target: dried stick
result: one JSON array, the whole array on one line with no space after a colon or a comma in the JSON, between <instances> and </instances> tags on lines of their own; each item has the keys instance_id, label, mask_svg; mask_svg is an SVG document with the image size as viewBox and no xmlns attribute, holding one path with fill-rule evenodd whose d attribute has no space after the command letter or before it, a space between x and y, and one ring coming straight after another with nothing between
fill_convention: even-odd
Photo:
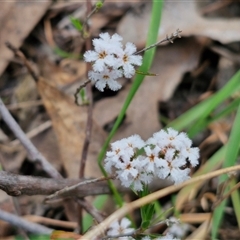
<instances>
[{"instance_id":1,"label":"dried stick","mask_svg":"<svg viewBox=\"0 0 240 240\"><path fill-rule=\"evenodd\" d=\"M84 186L89 187L89 184L91 184L107 180L115 178L113 176L111 177L107 177L109 178L103 177L102 177L95 179L83 181L74 185L70 186L66 186L66 187L62 189L47 197L46 196L46 200L49 200L57 197L61 197L63 195L67 195L81 186L86 185Z\"/></svg>"},{"instance_id":2,"label":"dried stick","mask_svg":"<svg viewBox=\"0 0 240 240\"><path fill-rule=\"evenodd\" d=\"M23 218L28 221L36 223L45 225L58 227L71 229L73 230L77 227L77 223L75 222L66 221L54 219L49 218L36 215L24 215Z\"/></svg>"},{"instance_id":3,"label":"dried stick","mask_svg":"<svg viewBox=\"0 0 240 240\"><path fill-rule=\"evenodd\" d=\"M31 161L40 163L44 171L54 178L61 178L61 176L58 172L47 160L36 148L32 143L26 136L25 134L12 116L0 98L0 112L4 121L12 131L16 137L17 138L18 138L21 143L25 148L28 154L28 157Z\"/></svg>"},{"instance_id":4,"label":"dried stick","mask_svg":"<svg viewBox=\"0 0 240 240\"><path fill-rule=\"evenodd\" d=\"M103 221L104 219L103 217L96 208L93 208L95 207L89 204L89 203L84 200L80 199L77 200L77 201L80 205L82 207L99 223Z\"/></svg>"},{"instance_id":5,"label":"dried stick","mask_svg":"<svg viewBox=\"0 0 240 240\"><path fill-rule=\"evenodd\" d=\"M135 54L139 54L140 53L148 50L161 44L165 42L168 42L173 43L173 41L177 38L181 38L180 34L182 31L178 29L177 29L175 33L172 33L170 37L168 37L168 34L165 39L162 40L147 47L141 50L136 52Z\"/></svg>"},{"instance_id":6,"label":"dried stick","mask_svg":"<svg viewBox=\"0 0 240 240\"><path fill-rule=\"evenodd\" d=\"M58 191L67 187L70 187L74 185L78 184L78 187L74 188L70 192L66 191L67 192L61 194L61 197L85 197L91 195L108 194L112 194L106 182L102 182L98 180L98 181L94 179L90 180L82 179L84 180L74 179L57 179L36 177L19 175L4 171L0 171L0 189L4 191L8 194L12 196L29 195L48 195L53 194ZM125 188L121 187L117 181L117 187L119 191L130 191ZM88 184L84 184L84 181L88 182Z\"/></svg>"},{"instance_id":7,"label":"dried stick","mask_svg":"<svg viewBox=\"0 0 240 240\"><path fill-rule=\"evenodd\" d=\"M43 104L42 100L32 100L34 101L30 101L20 102L14 103L6 106L8 110L12 110L21 109L30 108L43 105Z\"/></svg>"},{"instance_id":8,"label":"dried stick","mask_svg":"<svg viewBox=\"0 0 240 240\"><path fill-rule=\"evenodd\" d=\"M80 178L84 177L85 165L86 165L88 149L89 147L91 137L92 125L92 119L93 105L92 90L90 85L87 85L86 88L88 100L89 101L88 108L88 114L87 118L86 131L85 129L86 136L84 141L81 159L80 165L79 176ZM92 5L90 0L86 0L87 10L87 15L89 15L91 13ZM91 49L91 41L89 37L86 40L86 51ZM91 63L87 63L87 72L90 71L91 67ZM86 25L86 30L89 31L89 27L90 26Z\"/></svg>"},{"instance_id":9,"label":"dried stick","mask_svg":"<svg viewBox=\"0 0 240 240\"><path fill-rule=\"evenodd\" d=\"M91 85L88 84L86 87L87 96L89 104L88 105L87 124L86 122L85 137L82 152L80 163L79 175L79 179L80 178L84 177L85 167L86 164L88 151L91 137L92 128L92 124L93 120L92 121L93 105L93 101ZM83 208L80 204L78 207L78 220L79 232L82 233L83 229ZM87 18L91 16L92 5L90 0L86 0L87 12L86 11L87 17ZM86 50L90 50L92 46L91 45L91 41L89 36L86 40ZM84 31L89 32L89 27L86 19L86 25ZM90 71L91 67L90 63L87 63L87 72L86 74ZM80 200L84 201L84 198Z\"/></svg>"},{"instance_id":10,"label":"dried stick","mask_svg":"<svg viewBox=\"0 0 240 240\"><path fill-rule=\"evenodd\" d=\"M17 198L11 197L10 200L12 206L14 210L15 211L11 214L17 214L15 215L20 216L21 214L20 215L21 210L20 212L20 207L19 202ZM29 239L25 230L21 228L19 229L18 230L19 234L26 240L30 240ZM0 163L2 167L2 170L5 170L5 165L2 160L3 156L2 157L0 153Z\"/></svg>"},{"instance_id":11,"label":"dried stick","mask_svg":"<svg viewBox=\"0 0 240 240\"><path fill-rule=\"evenodd\" d=\"M32 223L22 218L4 211L0 209L0 219L4 221L9 222L10 224L25 230L32 233L39 234L51 234L53 231L53 229L34 223Z\"/></svg>"},{"instance_id":12,"label":"dried stick","mask_svg":"<svg viewBox=\"0 0 240 240\"><path fill-rule=\"evenodd\" d=\"M46 130L52 126L52 122L51 120L47 120L47 121L37 126L37 127L26 133L26 137L28 137L30 139L36 136L42 132ZM9 143L14 146L18 145L19 143L20 145L20 141L17 139L14 140Z\"/></svg>"}]
</instances>

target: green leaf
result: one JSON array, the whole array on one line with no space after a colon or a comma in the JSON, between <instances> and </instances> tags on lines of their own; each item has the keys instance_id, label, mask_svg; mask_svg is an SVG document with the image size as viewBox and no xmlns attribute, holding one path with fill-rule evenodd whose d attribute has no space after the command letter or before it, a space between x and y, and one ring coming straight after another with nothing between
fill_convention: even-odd
<instances>
[{"instance_id":1,"label":"green leaf","mask_svg":"<svg viewBox=\"0 0 240 240\"><path fill-rule=\"evenodd\" d=\"M188 129L194 125L198 129L199 125L203 124L203 119L206 119L215 108L221 103L232 95L237 91L240 90L240 71L238 71L228 82L225 86L212 96L198 104L170 123L167 127L172 127L177 130ZM189 137L193 136L189 133ZM190 130L196 132L196 128L195 130ZM197 131L201 129L200 127Z\"/></svg>"},{"instance_id":2,"label":"green leaf","mask_svg":"<svg viewBox=\"0 0 240 240\"><path fill-rule=\"evenodd\" d=\"M142 229L144 230L148 229L149 225L150 225L150 221L144 221L143 223L142 221L141 228Z\"/></svg>"},{"instance_id":3,"label":"green leaf","mask_svg":"<svg viewBox=\"0 0 240 240\"><path fill-rule=\"evenodd\" d=\"M82 31L83 27L82 24L79 19L75 18L71 16L70 15L70 20L72 24L78 31Z\"/></svg>"},{"instance_id":4,"label":"green leaf","mask_svg":"<svg viewBox=\"0 0 240 240\"><path fill-rule=\"evenodd\" d=\"M234 122L230 135L226 151L225 159L223 163L223 168L229 167L235 165L237 160L240 143L240 104L237 112ZM214 239L217 237L218 229L222 221L224 213L224 210L228 200L224 200L214 211L213 217L212 238ZM238 192L234 192L231 196L236 216L237 216L238 225L240 226L240 209L239 205L240 199ZM228 177L225 173L225 175L220 176L220 184L225 181L226 181ZM231 187L233 187L234 183L232 181ZM225 192L229 191L229 187L228 187Z\"/></svg>"},{"instance_id":5,"label":"green leaf","mask_svg":"<svg viewBox=\"0 0 240 240\"><path fill-rule=\"evenodd\" d=\"M136 73L141 75L148 76L157 76L157 74L147 72L143 72L139 70L136 70Z\"/></svg>"}]
</instances>

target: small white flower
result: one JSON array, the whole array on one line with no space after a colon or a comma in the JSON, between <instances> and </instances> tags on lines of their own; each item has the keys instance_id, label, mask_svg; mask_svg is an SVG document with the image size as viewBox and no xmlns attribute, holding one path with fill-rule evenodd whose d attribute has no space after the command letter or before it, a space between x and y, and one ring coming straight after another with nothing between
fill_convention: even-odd
<instances>
[{"instance_id":1,"label":"small white flower","mask_svg":"<svg viewBox=\"0 0 240 240\"><path fill-rule=\"evenodd\" d=\"M168 233L164 236L156 238L156 240L178 240L180 239L174 238L174 236L172 234Z\"/></svg>"},{"instance_id":2,"label":"small white flower","mask_svg":"<svg viewBox=\"0 0 240 240\"><path fill-rule=\"evenodd\" d=\"M111 90L115 91L119 90L122 86L115 80L123 75L122 74L121 70L114 69L108 68L104 66L102 71L100 72L89 71L88 76L91 81L95 84L96 88L100 90L102 92L107 85Z\"/></svg>"},{"instance_id":3,"label":"small white flower","mask_svg":"<svg viewBox=\"0 0 240 240\"><path fill-rule=\"evenodd\" d=\"M141 138L139 135L135 134L136 135L133 135L125 139L125 141L127 144L127 146L125 150L129 155L131 157L135 154L136 150L137 149L141 149L145 144L145 143Z\"/></svg>"},{"instance_id":4,"label":"small white flower","mask_svg":"<svg viewBox=\"0 0 240 240\"><path fill-rule=\"evenodd\" d=\"M93 44L95 48L96 52L97 51L101 50L97 48L102 45L104 45L108 52L110 52L112 55L116 49L121 48L122 48L122 43L120 42L124 39L121 36L116 33L111 36L107 33L100 33L99 38L97 38L93 39Z\"/></svg>"},{"instance_id":5,"label":"small white flower","mask_svg":"<svg viewBox=\"0 0 240 240\"><path fill-rule=\"evenodd\" d=\"M131 224L130 220L126 219L128 218L124 218L119 222L120 221L116 221L111 224L110 223L109 229L107 233L107 236L115 236L127 234L130 234L134 232L134 228L129 228L129 227ZM124 240L125 239L131 239L128 237L119 237L118 239Z\"/></svg>"},{"instance_id":6,"label":"small white flower","mask_svg":"<svg viewBox=\"0 0 240 240\"><path fill-rule=\"evenodd\" d=\"M136 169L138 170L138 173L136 177L132 177L132 181L131 185L133 190L136 191L142 191L143 189L143 185L149 185L153 178L153 175L148 173L147 172L145 168L141 163L144 158L143 156L139 156L137 159L139 160L139 164L136 165Z\"/></svg>"},{"instance_id":7,"label":"small white flower","mask_svg":"<svg viewBox=\"0 0 240 240\"><path fill-rule=\"evenodd\" d=\"M177 150L180 150L181 149L183 145L183 141L181 140L182 136L181 134L179 138L178 131L175 130L171 128L168 128L167 131L167 133L165 137L166 145L169 146L173 147Z\"/></svg>"},{"instance_id":8,"label":"small white flower","mask_svg":"<svg viewBox=\"0 0 240 240\"><path fill-rule=\"evenodd\" d=\"M122 182L131 180L131 177L136 177L138 173L136 166L140 164L140 162L136 159L132 160L134 161L129 160L122 162L120 162L118 166L119 166L119 170L117 170L118 177Z\"/></svg>"},{"instance_id":9,"label":"small white flower","mask_svg":"<svg viewBox=\"0 0 240 240\"><path fill-rule=\"evenodd\" d=\"M116 163L115 162L113 159L114 158L107 158L109 157L105 158L104 162L105 164L104 163L104 168L106 171L107 172L111 174L112 174L113 168L114 168Z\"/></svg>"},{"instance_id":10,"label":"small white flower","mask_svg":"<svg viewBox=\"0 0 240 240\"><path fill-rule=\"evenodd\" d=\"M167 162L164 160L160 158L159 159L159 154L161 150L158 146L155 146L155 148L151 149L150 146L148 146L144 148L146 154L146 158L143 160L145 168L148 173L155 173L156 169L156 168L167 167Z\"/></svg>"},{"instance_id":11,"label":"small white flower","mask_svg":"<svg viewBox=\"0 0 240 240\"><path fill-rule=\"evenodd\" d=\"M125 155L125 150L128 146L125 138L120 140L119 140L111 144L111 148L112 150L111 152L107 152L107 156L110 157L118 156L116 157L118 158L124 155Z\"/></svg>"},{"instance_id":12,"label":"small white flower","mask_svg":"<svg viewBox=\"0 0 240 240\"><path fill-rule=\"evenodd\" d=\"M134 55L134 54L136 51L136 46L132 43L127 43L125 48L124 50L120 49L118 50L120 51L116 52L117 56L117 65L118 67L122 67L124 72L124 76L127 78L131 78L135 73L135 70L134 65L139 66L142 64L142 56L138 55Z\"/></svg>"},{"instance_id":13,"label":"small white flower","mask_svg":"<svg viewBox=\"0 0 240 240\"><path fill-rule=\"evenodd\" d=\"M192 166L193 167L197 166L199 163L198 158L199 160L199 148L193 148L187 147L189 148L183 148L182 151L182 155L189 161Z\"/></svg>"},{"instance_id":14,"label":"small white flower","mask_svg":"<svg viewBox=\"0 0 240 240\"><path fill-rule=\"evenodd\" d=\"M84 60L87 62L94 62L93 66L93 70L96 72L100 72L104 70L105 67L106 69L106 64L110 66L116 62L115 58L111 55L108 52L105 47L106 46L102 46L101 49L99 46L99 52L94 51L90 50L85 53L84 56Z\"/></svg>"},{"instance_id":15,"label":"small white flower","mask_svg":"<svg viewBox=\"0 0 240 240\"><path fill-rule=\"evenodd\" d=\"M113 49L117 50L118 48L121 49L122 45L120 42L122 39L119 35L115 35L111 38L109 34L107 33L101 33L99 39L94 39L93 41L94 49L95 51L90 50L84 53L84 60L87 62L94 62L93 65L93 70L96 72L102 72L106 68L106 64L108 66L113 66L117 64L116 59L113 54Z\"/></svg>"},{"instance_id":16,"label":"small white flower","mask_svg":"<svg viewBox=\"0 0 240 240\"><path fill-rule=\"evenodd\" d=\"M156 174L159 178L164 179L167 177L167 178L175 183L175 184L180 183L190 178L189 177L188 175L190 171L191 170L187 168L183 169L180 168L182 167L186 164L186 160L184 158L176 157L175 154L175 150L173 149L167 149L165 156L165 158L164 158L167 163L167 166L164 166L156 171Z\"/></svg>"},{"instance_id":17,"label":"small white flower","mask_svg":"<svg viewBox=\"0 0 240 240\"><path fill-rule=\"evenodd\" d=\"M127 138L128 144L130 147L135 148L141 149L145 144L145 143L141 138L139 135L135 134L136 135L133 135Z\"/></svg>"},{"instance_id":18,"label":"small white flower","mask_svg":"<svg viewBox=\"0 0 240 240\"><path fill-rule=\"evenodd\" d=\"M166 143L165 140L167 136L166 132L164 132L166 131L162 129L161 131L160 129L160 131L153 134L153 137L152 137L147 140L147 144L156 145L160 148L161 148L161 149L166 147Z\"/></svg>"},{"instance_id":19,"label":"small white flower","mask_svg":"<svg viewBox=\"0 0 240 240\"><path fill-rule=\"evenodd\" d=\"M177 237L182 238L184 237L189 229L189 225L184 223L180 223L179 220L174 217L170 217L169 220L169 221L171 225L168 229L168 233L172 234Z\"/></svg>"},{"instance_id":20,"label":"small white flower","mask_svg":"<svg viewBox=\"0 0 240 240\"><path fill-rule=\"evenodd\" d=\"M175 130L171 128L169 128L165 131L166 130L162 130L158 132L153 134L153 137L148 140L147 143L157 145L161 148L172 147L179 150L183 145L183 144L180 137L179 139L178 131Z\"/></svg>"},{"instance_id":21,"label":"small white flower","mask_svg":"<svg viewBox=\"0 0 240 240\"><path fill-rule=\"evenodd\" d=\"M124 159L129 159L129 156L127 155L125 150L128 146L128 145L125 139L122 139L111 144L111 150L113 151L108 151L106 154L107 157L106 158L104 161L105 165L105 169L108 173L112 173L112 168L119 169L117 168L121 168L120 163L124 161Z\"/></svg>"},{"instance_id":22,"label":"small white flower","mask_svg":"<svg viewBox=\"0 0 240 240\"><path fill-rule=\"evenodd\" d=\"M183 182L189 179L190 179L189 172L190 174L190 169L188 168L182 170L178 168L172 168L171 173L170 171L170 176L168 178L176 184L182 183Z\"/></svg>"}]
</instances>

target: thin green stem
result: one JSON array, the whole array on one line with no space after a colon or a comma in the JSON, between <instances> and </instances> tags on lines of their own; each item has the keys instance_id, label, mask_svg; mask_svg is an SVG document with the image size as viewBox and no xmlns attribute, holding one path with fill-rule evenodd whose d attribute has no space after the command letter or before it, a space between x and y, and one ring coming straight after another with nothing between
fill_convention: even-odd
<instances>
[{"instance_id":1,"label":"thin green stem","mask_svg":"<svg viewBox=\"0 0 240 240\"><path fill-rule=\"evenodd\" d=\"M103 174L106 176L108 175L102 166L102 162L105 156L107 149L112 138L116 132L119 127L128 108L132 100L145 77L144 75L137 75L135 78L131 88L117 119L107 139L104 144L98 157L98 163ZM163 1L153 0L152 11L149 29L146 44L147 47L153 44L157 41L158 33L159 29L162 10L163 5ZM143 58L143 64L138 70L144 72L148 72L152 64L154 57L156 48L151 48L150 50L145 52ZM111 181L109 181L109 186L113 193L116 201L119 206L122 206L123 202L120 195Z\"/></svg>"}]
</instances>

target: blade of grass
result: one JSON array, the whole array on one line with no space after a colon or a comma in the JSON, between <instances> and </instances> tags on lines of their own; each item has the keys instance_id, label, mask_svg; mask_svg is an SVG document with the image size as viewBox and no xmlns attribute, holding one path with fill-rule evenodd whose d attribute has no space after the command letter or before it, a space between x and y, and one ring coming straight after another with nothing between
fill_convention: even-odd
<instances>
[{"instance_id":1,"label":"blade of grass","mask_svg":"<svg viewBox=\"0 0 240 240\"><path fill-rule=\"evenodd\" d=\"M198 127L194 127L190 129L189 128L188 134L189 138L193 138L197 133L208 127L208 125L216 121L221 119L221 118L225 117L233 112L237 109L240 102L240 98L237 98L229 104L221 111L214 116L210 118L205 118L201 120L203 121L196 123L196 126Z\"/></svg>"},{"instance_id":2,"label":"blade of grass","mask_svg":"<svg viewBox=\"0 0 240 240\"><path fill-rule=\"evenodd\" d=\"M193 108L189 110L180 117L169 124L168 126L172 126L176 129L181 130L188 127L188 125L192 125L192 122L202 115L203 112L207 110L207 105L210 104L212 109L218 105L215 103L221 103L219 98L217 102L213 99L217 99L215 95L200 103ZM206 173L212 171L221 165L223 161L223 157L226 153L226 146L224 146L216 152L208 161L208 162L203 165L193 176L198 176ZM239 82L240 76L240 70L229 80L228 84L217 93L222 96L222 101L224 100L232 94L239 89L240 81ZM176 203L176 207L179 211L181 209L183 204L186 200L193 189L198 189L202 184L195 184L186 187L181 190L178 194ZM228 114L236 108L236 104L239 104L239 99L236 99L226 108L210 120L207 122L210 123L218 119L223 116ZM198 134L198 130L192 133L192 135ZM189 132L193 131L190 127ZM202 128L198 128L199 132ZM194 196L191 195L193 199Z\"/></svg>"},{"instance_id":3,"label":"blade of grass","mask_svg":"<svg viewBox=\"0 0 240 240\"><path fill-rule=\"evenodd\" d=\"M176 129L177 130L187 129L194 124L195 126L199 125L195 122L193 121L198 121L200 122L205 118L222 102L230 96L235 92L240 89L240 69L228 82L225 86L212 96L198 104L167 125L167 127L172 127Z\"/></svg>"},{"instance_id":4,"label":"blade of grass","mask_svg":"<svg viewBox=\"0 0 240 240\"><path fill-rule=\"evenodd\" d=\"M236 110L238 107L240 103L240 97L238 98L237 98L234 100L229 104L221 111L214 116L213 117L210 121L209 123L211 123L224 117L225 117Z\"/></svg>"},{"instance_id":5,"label":"blade of grass","mask_svg":"<svg viewBox=\"0 0 240 240\"><path fill-rule=\"evenodd\" d=\"M145 77L144 75L137 75L135 78L131 88L115 123L107 139L104 144L98 157L98 163L101 170L104 175L107 176L107 174L102 166L102 162L110 142L112 138L116 132L134 96L141 84ZM152 10L150 24L147 39L146 46L149 46L155 43L157 40L161 16L162 11L163 1L153 0ZM142 66L139 69L139 71L144 72L148 72L152 64L155 53L155 48L152 48L144 53ZM114 195L116 201L118 205L122 206L123 202L121 197L112 182L113 181L109 181L109 185Z\"/></svg>"},{"instance_id":6,"label":"blade of grass","mask_svg":"<svg viewBox=\"0 0 240 240\"><path fill-rule=\"evenodd\" d=\"M55 47L53 50L57 55L63 58L78 59L82 59L82 56L80 55L76 55L78 54L71 53L64 51L58 47Z\"/></svg>"},{"instance_id":7,"label":"blade of grass","mask_svg":"<svg viewBox=\"0 0 240 240\"><path fill-rule=\"evenodd\" d=\"M230 135L226 151L225 159L223 163L223 168L227 167L234 166L236 162L238 154L240 143L240 104L237 112L234 122ZM213 217L212 236L213 239L215 239L217 235L218 229L222 221L223 216L224 214L224 210L227 203L225 199L214 211ZM240 201L239 194L235 193L231 195L234 208L238 223L239 227L240 225L240 210L239 203ZM220 183L221 183L227 180L228 176L225 174L220 177ZM235 183L231 183L232 186ZM228 187L228 189L226 191L230 189Z\"/></svg>"}]
</instances>

